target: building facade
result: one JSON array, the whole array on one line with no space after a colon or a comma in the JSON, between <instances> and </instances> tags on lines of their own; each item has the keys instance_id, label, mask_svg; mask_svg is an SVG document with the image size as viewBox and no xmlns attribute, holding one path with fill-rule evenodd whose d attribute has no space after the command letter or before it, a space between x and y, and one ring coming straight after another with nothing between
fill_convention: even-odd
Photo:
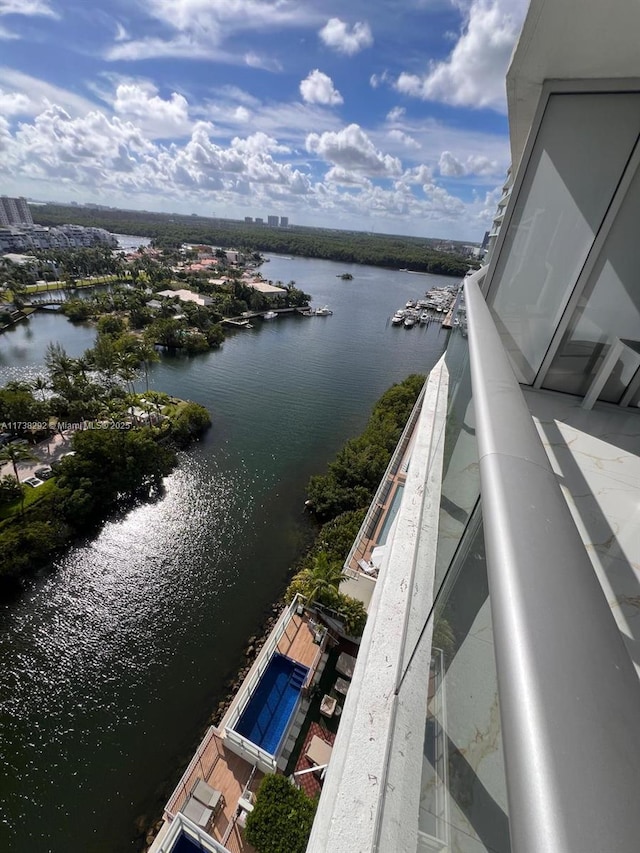
<instances>
[{"instance_id":1,"label":"building facade","mask_svg":"<svg viewBox=\"0 0 640 853\"><path fill-rule=\"evenodd\" d=\"M33 220L31 211L25 198L23 197L15 198L2 195L0 198L0 227L7 227L13 225L33 225Z\"/></svg>"}]
</instances>

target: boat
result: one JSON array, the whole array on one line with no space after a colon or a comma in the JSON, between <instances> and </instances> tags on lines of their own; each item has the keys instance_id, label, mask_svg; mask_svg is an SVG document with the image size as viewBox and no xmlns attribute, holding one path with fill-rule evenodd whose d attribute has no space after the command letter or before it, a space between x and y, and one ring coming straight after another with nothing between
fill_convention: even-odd
<instances>
[{"instance_id":1,"label":"boat","mask_svg":"<svg viewBox=\"0 0 640 853\"><path fill-rule=\"evenodd\" d=\"M404 327L407 328L412 328L416 323L416 318L413 316L407 316L404 320Z\"/></svg>"},{"instance_id":2,"label":"boat","mask_svg":"<svg viewBox=\"0 0 640 853\"><path fill-rule=\"evenodd\" d=\"M405 311L400 310L395 313L391 319L392 325L401 325L405 318Z\"/></svg>"},{"instance_id":3,"label":"boat","mask_svg":"<svg viewBox=\"0 0 640 853\"><path fill-rule=\"evenodd\" d=\"M278 315L276 311L271 310L266 312L263 315L263 319L266 320L271 320L276 319Z\"/></svg>"},{"instance_id":4,"label":"boat","mask_svg":"<svg viewBox=\"0 0 640 853\"><path fill-rule=\"evenodd\" d=\"M412 300L410 300L406 302L406 308L408 309L415 308L416 306L416 302Z\"/></svg>"},{"instance_id":5,"label":"boat","mask_svg":"<svg viewBox=\"0 0 640 853\"><path fill-rule=\"evenodd\" d=\"M428 322L429 318L429 315L427 311L423 311L420 315L420 323L424 323Z\"/></svg>"},{"instance_id":6,"label":"boat","mask_svg":"<svg viewBox=\"0 0 640 853\"><path fill-rule=\"evenodd\" d=\"M315 312L316 316L328 316L333 314L333 311L326 305L320 308L317 308Z\"/></svg>"}]
</instances>

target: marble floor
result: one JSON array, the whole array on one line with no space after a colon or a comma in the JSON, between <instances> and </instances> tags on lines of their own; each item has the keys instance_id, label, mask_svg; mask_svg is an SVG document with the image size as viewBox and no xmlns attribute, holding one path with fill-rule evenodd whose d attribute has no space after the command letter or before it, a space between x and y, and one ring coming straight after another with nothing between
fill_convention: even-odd
<instances>
[{"instance_id":1,"label":"marble floor","mask_svg":"<svg viewBox=\"0 0 640 853\"><path fill-rule=\"evenodd\" d=\"M525 389L525 397L562 490L631 657L640 676L640 411L598 403L591 411L583 409L579 398L553 392Z\"/></svg>"}]
</instances>

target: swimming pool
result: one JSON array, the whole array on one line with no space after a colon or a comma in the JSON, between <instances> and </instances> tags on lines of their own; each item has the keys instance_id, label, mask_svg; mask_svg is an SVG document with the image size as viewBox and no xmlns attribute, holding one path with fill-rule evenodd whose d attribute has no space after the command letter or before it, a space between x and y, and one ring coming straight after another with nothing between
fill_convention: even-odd
<instances>
[{"instance_id":1,"label":"swimming pool","mask_svg":"<svg viewBox=\"0 0 640 853\"><path fill-rule=\"evenodd\" d=\"M236 732L249 740L271 755L275 755L286 730L308 672L308 668L276 652L271 659L253 694L234 728Z\"/></svg>"},{"instance_id":2,"label":"swimming pool","mask_svg":"<svg viewBox=\"0 0 640 853\"><path fill-rule=\"evenodd\" d=\"M395 492L384 522L377 540L377 545L385 545L389 531L397 515L400 504L403 496L404 484L399 484L397 487Z\"/></svg>"}]
</instances>

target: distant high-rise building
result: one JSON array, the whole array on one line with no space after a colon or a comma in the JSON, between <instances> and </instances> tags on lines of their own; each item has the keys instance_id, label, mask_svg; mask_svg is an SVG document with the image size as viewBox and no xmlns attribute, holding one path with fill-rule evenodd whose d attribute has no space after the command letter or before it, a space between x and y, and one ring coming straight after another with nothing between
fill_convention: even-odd
<instances>
[{"instance_id":1,"label":"distant high-rise building","mask_svg":"<svg viewBox=\"0 0 640 853\"><path fill-rule=\"evenodd\" d=\"M288 227L289 223L288 217L282 216L284 217L280 217L280 227Z\"/></svg>"},{"instance_id":2,"label":"distant high-rise building","mask_svg":"<svg viewBox=\"0 0 640 853\"><path fill-rule=\"evenodd\" d=\"M264 224L264 219L261 217L255 217L255 224Z\"/></svg>"},{"instance_id":3,"label":"distant high-rise building","mask_svg":"<svg viewBox=\"0 0 640 853\"><path fill-rule=\"evenodd\" d=\"M33 224L33 218L27 202L24 197L15 198L6 196L0 196L0 226L7 227L11 225Z\"/></svg>"},{"instance_id":4,"label":"distant high-rise building","mask_svg":"<svg viewBox=\"0 0 640 853\"><path fill-rule=\"evenodd\" d=\"M248 224L254 223L253 222L253 218L249 216L245 216L247 217L244 217L244 222Z\"/></svg>"},{"instance_id":5,"label":"distant high-rise building","mask_svg":"<svg viewBox=\"0 0 640 853\"><path fill-rule=\"evenodd\" d=\"M273 226L277 227L279 223L279 216L269 215L267 221L269 226Z\"/></svg>"}]
</instances>

